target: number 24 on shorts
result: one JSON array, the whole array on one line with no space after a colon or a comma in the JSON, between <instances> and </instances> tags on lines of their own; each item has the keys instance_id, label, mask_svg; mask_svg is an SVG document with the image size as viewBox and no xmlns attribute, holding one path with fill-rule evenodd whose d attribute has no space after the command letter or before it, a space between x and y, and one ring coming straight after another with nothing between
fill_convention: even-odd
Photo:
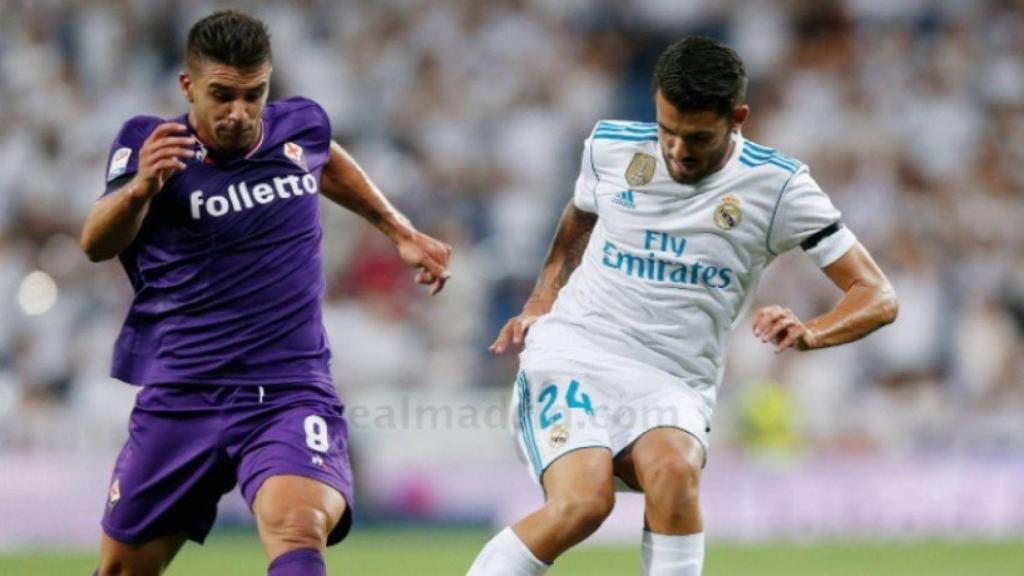
<instances>
[{"instance_id":1,"label":"number 24 on shorts","mask_svg":"<svg viewBox=\"0 0 1024 576\"><path fill-rule=\"evenodd\" d=\"M552 415L551 411L559 395L558 384L552 384L542 389L538 397L538 401L542 406L540 413L540 423L541 429L545 429L562 419L563 413L557 409ZM574 379L569 384L565 394L566 406L570 409L582 409L587 415L593 415L594 413L589 395L585 393L580 393L579 389L580 385L578 381Z\"/></svg>"}]
</instances>

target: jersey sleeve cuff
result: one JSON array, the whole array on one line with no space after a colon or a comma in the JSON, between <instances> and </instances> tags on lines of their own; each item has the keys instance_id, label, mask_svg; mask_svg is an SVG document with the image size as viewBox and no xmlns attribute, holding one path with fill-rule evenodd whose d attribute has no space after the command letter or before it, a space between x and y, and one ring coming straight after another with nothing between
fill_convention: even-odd
<instances>
[{"instance_id":1,"label":"jersey sleeve cuff","mask_svg":"<svg viewBox=\"0 0 1024 576\"><path fill-rule=\"evenodd\" d=\"M593 202L582 199L579 194L575 194L573 199L573 203L576 208L583 211L596 214L597 212L597 207Z\"/></svg>"},{"instance_id":2,"label":"jersey sleeve cuff","mask_svg":"<svg viewBox=\"0 0 1024 576\"><path fill-rule=\"evenodd\" d=\"M842 227L839 231L823 239L813 248L805 252L819 268L823 268L833 263L841 257L856 244L857 240L855 234L846 227Z\"/></svg>"}]
</instances>

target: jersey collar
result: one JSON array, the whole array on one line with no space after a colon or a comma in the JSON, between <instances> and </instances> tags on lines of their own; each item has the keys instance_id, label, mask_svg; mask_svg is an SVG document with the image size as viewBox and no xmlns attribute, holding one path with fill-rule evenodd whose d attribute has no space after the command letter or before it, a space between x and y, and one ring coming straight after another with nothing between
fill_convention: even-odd
<instances>
[{"instance_id":1,"label":"jersey collar","mask_svg":"<svg viewBox=\"0 0 1024 576\"><path fill-rule=\"evenodd\" d=\"M264 142L266 133L264 117L261 116L258 127L259 135L254 145L242 155L232 154L219 154L215 152L211 152L211 148L208 143L203 140L191 123L189 118L190 114L186 113L182 118L182 122L187 128L189 132L196 140L198 148L196 158L203 163L212 165L226 163L241 159L249 159L261 148Z\"/></svg>"}]
</instances>

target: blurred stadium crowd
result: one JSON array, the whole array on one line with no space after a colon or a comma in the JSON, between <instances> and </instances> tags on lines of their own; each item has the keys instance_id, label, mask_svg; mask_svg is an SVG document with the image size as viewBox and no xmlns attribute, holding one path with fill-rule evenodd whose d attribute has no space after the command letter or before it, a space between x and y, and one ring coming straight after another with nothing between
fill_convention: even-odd
<instances>
[{"instance_id":1,"label":"blurred stadium crowd","mask_svg":"<svg viewBox=\"0 0 1024 576\"><path fill-rule=\"evenodd\" d=\"M334 135L359 159L378 184L418 225L455 244L454 280L433 302L418 290L384 238L338 207L324 206L327 283L325 322L333 344L335 377L344 397L357 402L362 390L435 388L453 391L510 385L515 358L490 359L485 352L498 327L521 306L535 278L561 207L570 196L583 140L597 118L653 119L649 75L659 50L685 33L709 34L730 42L747 62L753 116L744 134L803 160L892 279L902 303L898 322L863 342L836 350L776 356L739 323L716 419L716 442L776 450L919 451L1024 450L1024 373L1024 23L1024 4L1010 1L926 0L779 1L473 0L310 0L236 3L266 19L276 50L273 96L305 95L320 101L332 117ZM212 8L206 1L4 0L0 5L0 422L15 422L37 411L85 411L123 423L128 410L104 410L119 387L107 377L113 340L126 311L131 291L117 261L90 265L77 246L80 223L102 189L108 148L122 121L135 114L175 116L186 110L176 84L184 38L190 24ZM780 258L761 287L757 303L790 305L804 319L827 310L840 294L797 253Z\"/></svg>"}]
</instances>

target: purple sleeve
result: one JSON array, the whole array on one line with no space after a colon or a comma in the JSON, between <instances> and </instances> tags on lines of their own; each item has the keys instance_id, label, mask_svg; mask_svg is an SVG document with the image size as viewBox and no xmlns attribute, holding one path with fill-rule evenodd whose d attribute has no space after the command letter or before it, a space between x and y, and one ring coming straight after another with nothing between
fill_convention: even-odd
<instances>
[{"instance_id":1,"label":"purple sleeve","mask_svg":"<svg viewBox=\"0 0 1024 576\"><path fill-rule=\"evenodd\" d=\"M124 124L112 143L108 157L106 176L106 188L103 195L108 194L120 188L137 172L139 151L148 135L164 120L150 116L137 116L128 120Z\"/></svg>"}]
</instances>

